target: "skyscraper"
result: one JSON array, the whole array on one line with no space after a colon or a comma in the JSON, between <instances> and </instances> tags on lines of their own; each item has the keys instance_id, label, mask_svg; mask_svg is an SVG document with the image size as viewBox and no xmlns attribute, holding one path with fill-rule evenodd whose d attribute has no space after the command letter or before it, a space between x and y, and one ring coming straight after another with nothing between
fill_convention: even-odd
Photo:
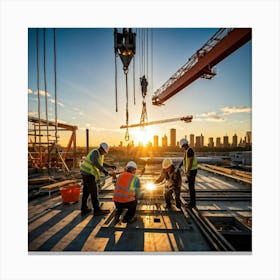
<instances>
[{"instance_id":1,"label":"skyscraper","mask_svg":"<svg viewBox=\"0 0 280 280\"><path fill-rule=\"evenodd\" d=\"M252 144L252 138L251 131L247 131L246 134L246 140L245 138L246 144Z\"/></svg>"},{"instance_id":2,"label":"skyscraper","mask_svg":"<svg viewBox=\"0 0 280 280\"><path fill-rule=\"evenodd\" d=\"M223 136L223 146L224 148L228 148L229 146L228 136Z\"/></svg>"},{"instance_id":3,"label":"skyscraper","mask_svg":"<svg viewBox=\"0 0 280 280\"><path fill-rule=\"evenodd\" d=\"M201 147L204 147L204 137L201 133L200 139L201 137L200 142Z\"/></svg>"},{"instance_id":4,"label":"skyscraper","mask_svg":"<svg viewBox=\"0 0 280 280\"><path fill-rule=\"evenodd\" d=\"M214 142L213 137L210 137L209 140L208 147L213 148L214 146Z\"/></svg>"},{"instance_id":5,"label":"skyscraper","mask_svg":"<svg viewBox=\"0 0 280 280\"><path fill-rule=\"evenodd\" d=\"M201 136L196 136L196 139L195 148L200 148L201 146Z\"/></svg>"},{"instance_id":6,"label":"skyscraper","mask_svg":"<svg viewBox=\"0 0 280 280\"><path fill-rule=\"evenodd\" d=\"M217 148L221 147L221 139L222 138L218 137L216 139L216 147L219 147Z\"/></svg>"},{"instance_id":7,"label":"skyscraper","mask_svg":"<svg viewBox=\"0 0 280 280\"><path fill-rule=\"evenodd\" d=\"M163 138L162 136L162 147L167 147L167 137L165 134Z\"/></svg>"},{"instance_id":8,"label":"skyscraper","mask_svg":"<svg viewBox=\"0 0 280 280\"><path fill-rule=\"evenodd\" d=\"M195 146L194 137L195 137L194 134L190 134L190 138L189 141L190 139L189 143L190 141L190 146L193 147Z\"/></svg>"},{"instance_id":9,"label":"skyscraper","mask_svg":"<svg viewBox=\"0 0 280 280\"><path fill-rule=\"evenodd\" d=\"M175 147L176 145L176 129L172 128L170 130L170 145L171 147Z\"/></svg>"},{"instance_id":10,"label":"skyscraper","mask_svg":"<svg viewBox=\"0 0 280 280\"><path fill-rule=\"evenodd\" d=\"M154 135L153 137L154 143L154 148L158 148L158 142L159 138L158 135Z\"/></svg>"},{"instance_id":11,"label":"skyscraper","mask_svg":"<svg viewBox=\"0 0 280 280\"><path fill-rule=\"evenodd\" d=\"M235 133L232 138L232 147L237 147L238 143L237 140L238 142L237 136Z\"/></svg>"}]
</instances>

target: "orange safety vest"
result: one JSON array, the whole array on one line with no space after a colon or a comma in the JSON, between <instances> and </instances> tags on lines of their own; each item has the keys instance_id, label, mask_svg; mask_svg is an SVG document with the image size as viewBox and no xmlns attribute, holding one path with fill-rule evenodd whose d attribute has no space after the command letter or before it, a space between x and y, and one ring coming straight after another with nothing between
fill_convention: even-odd
<instances>
[{"instance_id":1,"label":"orange safety vest","mask_svg":"<svg viewBox=\"0 0 280 280\"><path fill-rule=\"evenodd\" d=\"M117 180L114 191L113 201L123 203L134 201L136 196L136 192L135 190L136 184L139 179L133 174L129 172L125 172L121 174L120 174Z\"/></svg>"}]
</instances>

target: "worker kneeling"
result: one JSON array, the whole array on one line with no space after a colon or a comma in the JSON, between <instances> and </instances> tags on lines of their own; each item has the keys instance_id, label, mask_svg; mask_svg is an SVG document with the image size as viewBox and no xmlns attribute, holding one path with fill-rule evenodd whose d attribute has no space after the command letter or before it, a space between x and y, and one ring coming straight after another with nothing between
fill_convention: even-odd
<instances>
[{"instance_id":1,"label":"worker kneeling","mask_svg":"<svg viewBox=\"0 0 280 280\"><path fill-rule=\"evenodd\" d=\"M153 183L157 184L165 180L165 186L164 195L167 209L171 209L171 203L172 195L174 192L175 196L176 207L180 209L181 207L180 195L182 182L180 170L175 168L175 167L171 159L168 158L163 160L162 165L162 171L159 178Z\"/></svg>"},{"instance_id":2,"label":"worker kneeling","mask_svg":"<svg viewBox=\"0 0 280 280\"><path fill-rule=\"evenodd\" d=\"M128 209L122 220L125 223L131 223L137 220L135 216L136 209L137 205L137 199L140 195L140 179L135 175L137 167L136 162L131 161L126 164L126 171L119 175L116 182L114 192L113 200L115 204L116 208L116 212L115 221L118 222L120 221L120 217L124 209Z\"/></svg>"}]
</instances>

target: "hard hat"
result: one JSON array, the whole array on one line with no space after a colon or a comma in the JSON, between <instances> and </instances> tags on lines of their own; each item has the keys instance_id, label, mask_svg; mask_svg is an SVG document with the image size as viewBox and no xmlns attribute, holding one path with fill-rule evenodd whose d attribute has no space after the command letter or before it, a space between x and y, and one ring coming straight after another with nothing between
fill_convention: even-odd
<instances>
[{"instance_id":1,"label":"hard hat","mask_svg":"<svg viewBox=\"0 0 280 280\"><path fill-rule=\"evenodd\" d=\"M188 144L188 140L184 138L183 137L180 141L180 145L181 149L183 146Z\"/></svg>"},{"instance_id":2,"label":"hard hat","mask_svg":"<svg viewBox=\"0 0 280 280\"><path fill-rule=\"evenodd\" d=\"M126 168L126 169L131 168L137 169L137 164L133 161L131 161L127 163Z\"/></svg>"},{"instance_id":3,"label":"hard hat","mask_svg":"<svg viewBox=\"0 0 280 280\"><path fill-rule=\"evenodd\" d=\"M100 144L100 147L106 152L104 153L108 153L109 149L109 145L107 143L103 142Z\"/></svg>"},{"instance_id":4,"label":"hard hat","mask_svg":"<svg viewBox=\"0 0 280 280\"><path fill-rule=\"evenodd\" d=\"M169 158L167 158L163 160L162 164L162 168L165 169L169 168L173 163L171 159Z\"/></svg>"}]
</instances>

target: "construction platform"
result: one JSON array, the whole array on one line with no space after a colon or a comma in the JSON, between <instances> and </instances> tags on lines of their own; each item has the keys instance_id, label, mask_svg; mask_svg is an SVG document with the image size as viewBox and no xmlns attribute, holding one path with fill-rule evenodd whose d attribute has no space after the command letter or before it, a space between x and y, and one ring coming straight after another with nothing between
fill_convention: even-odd
<instances>
[{"instance_id":1,"label":"construction platform","mask_svg":"<svg viewBox=\"0 0 280 280\"><path fill-rule=\"evenodd\" d=\"M178 209L173 205L171 210L166 210L163 195L163 184L157 186L156 190L150 191L146 190L144 196L138 203L136 215L138 220L131 224L123 223L116 223L114 219L115 212L112 198L114 186L112 178L107 178L99 193L102 208L110 209L110 213L103 216L93 216L92 213L81 217L80 208L81 198L75 203L64 203L59 192L29 200L28 209L28 247L29 253L36 252L124 252L155 252L159 253L174 252L235 252L233 251L252 253L252 195L251 182L246 179L242 180L232 175L221 174L208 166L200 166L196 179L196 187L197 207L191 210L186 207L189 197L188 189L184 177L181 195L182 208ZM143 186L149 182L153 182L160 174L160 164L152 164L146 166L144 174L139 177Z\"/></svg>"}]
</instances>

